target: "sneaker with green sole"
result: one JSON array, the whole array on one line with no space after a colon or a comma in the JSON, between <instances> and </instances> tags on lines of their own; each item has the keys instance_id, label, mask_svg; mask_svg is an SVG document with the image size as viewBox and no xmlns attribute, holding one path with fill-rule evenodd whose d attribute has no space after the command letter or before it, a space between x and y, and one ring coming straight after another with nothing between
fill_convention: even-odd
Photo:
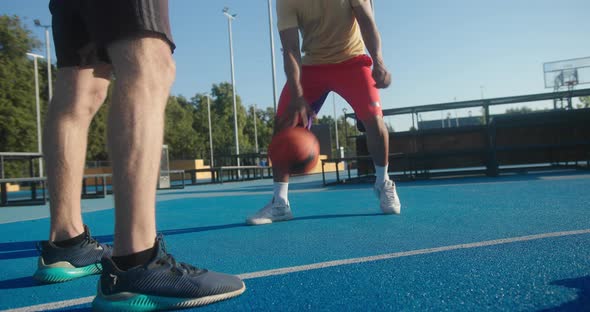
<instances>
[{"instance_id":1,"label":"sneaker with green sole","mask_svg":"<svg viewBox=\"0 0 590 312\"><path fill-rule=\"evenodd\" d=\"M91 305L94 311L152 311L178 309L196 307L205 305L238 296L244 292L246 288L242 280L236 276L200 269L185 263L177 262L172 256L166 252L163 240L159 235L154 246L157 248L155 257L146 264L134 267L126 271L121 271L110 258L102 258L103 271L98 284L97 294Z\"/></svg>"},{"instance_id":2,"label":"sneaker with green sole","mask_svg":"<svg viewBox=\"0 0 590 312\"><path fill-rule=\"evenodd\" d=\"M102 257L110 257L112 250L111 246L97 242L90 234L88 227L84 224L84 240L80 243L74 246L65 248L58 247L50 241L43 241L39 243L38 248L41 254L38 260L38 267L33 276L35 279L43 283L55 283L64 282L90 275L101 273L102 269L100 261Z\"/></svg>"}]
</instances>

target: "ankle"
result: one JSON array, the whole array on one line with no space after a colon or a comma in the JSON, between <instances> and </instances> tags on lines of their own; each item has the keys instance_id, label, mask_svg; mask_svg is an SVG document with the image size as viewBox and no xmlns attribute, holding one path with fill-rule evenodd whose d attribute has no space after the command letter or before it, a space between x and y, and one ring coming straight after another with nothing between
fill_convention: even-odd
<instances>
[{"instance_id":1,"label":"ankle","mask_svg":"<svg viewBox=\"0 0 590 312\"><path fill-rule=\"evenodd\" d=\"M79 236L84 234L85 230L84 225L80 226L76 226L71 224L70 225L61 227L56 226L56 227L51 229L50 236L49 240L54 242L57 241L65 241Z\"/></svg>"},{"instance_id":2,"label":"ankle","mask_svg":"<svg viewBox=\"0 0 590 312\"><path fill-rule=\"evenodd\" d=\"M113 261L119 269L125 271L133 267L139 266L147 263L154 258L156 250L155 246L136 253L122 256L113 256L111 257Z\"/></svg>"},{"instance_id":3,"label":"ankle","mask_svg":"<svg viewBox=\"0 0 590 312\"><path fill-rule=\"evenodd\" d=\"M273 199L273 203L275 204L284 205L288 205L289 203L287 199L282 198L278 197L274 197Z\"/></svg>"}]
</instances>

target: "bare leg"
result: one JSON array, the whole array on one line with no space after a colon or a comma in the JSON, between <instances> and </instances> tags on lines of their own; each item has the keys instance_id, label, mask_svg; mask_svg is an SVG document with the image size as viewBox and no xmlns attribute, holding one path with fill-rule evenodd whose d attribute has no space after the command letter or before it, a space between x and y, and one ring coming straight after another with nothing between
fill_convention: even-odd
<instances>
[{"instance_id":1,"label":"bare leg","mask_svg":"<svg viewBox=\"0 0 590 312\"><path fill-rule=\"evenodd\" d=\"M388 162L389 140L388 131L381 116L375 116L362 122L365 126L367 135L367 143L368 149L373 159L374 163L378 166L387 166Z\"/></svg>"},{"instance_id":2,"label":"bare leg","mask_svg":"<svg viewBox=\"0 0 590 312\"><path fill-rule=\"evenodd\" d=\"M74 67L62 68L58 70L54 96L48 108L47 117L43 137L44 157L46 162L51 215L50 240L55 241L65 240L77 236L84 231L80 207L82 181L86 152L88 129L92 119L102 104L106 96L109 84L110 70L110 65L98 65L93 68L80 68Z\"/></svg>"},{"instance_id":3,"label":"bare leg","mask_svg":"<svg viewBox=\"0 0 590 312\"><path fill-rule=\"evenodd\" d=\"M375 175L376 179L375 188L377 194L380 201L380 207L384 214L400 214L401 206L397 193L395 183L389 179L387 171L388 161L389 142L388 131L381 116L374 117L363 121L367 132L367 144L375 165Z\"/></svg>"},{"instance_id":4,"label":"bare leg","mask_svg":"<svg viewBox=\"0 0 590 312\"><path fill-rule=\"evenodd\" d=\"M250 216L246 219L246 223L250 225L258 225L267 224L279 221L286 221L293 218L288 199L288 184L290 175L286 169L281 169L277 166L273 166L273 197L269 203L255 214ZM278 132L275 125L275 134Z\"/></svg>"},{"instance_id":5,"label":"bare leg","mask_svg":"<svg viewBox=\"0 0 590 312\"><path fill-rule=\"evenodd\" d=\"M165 109L170 90L175 74L175 67L168 44L160 38L146 38L117 41L108 48L115 71L116 78L109 118L109 140L110 152L113 163L113 182L116 208L115 235L113 256L122 256L145 250L153 247L156 235L155 212L155 197L158 171L162 149Z\"/></svg>"}]
</instances>

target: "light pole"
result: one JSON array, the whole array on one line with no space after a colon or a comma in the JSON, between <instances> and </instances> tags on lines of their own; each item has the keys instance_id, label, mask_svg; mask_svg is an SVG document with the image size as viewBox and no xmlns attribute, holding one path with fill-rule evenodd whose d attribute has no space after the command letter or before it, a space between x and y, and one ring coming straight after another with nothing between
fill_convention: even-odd
<instances>
[{"instance_id":1,"label":"light pole","mask_svg":"<svg viewBox=\"0 0 590 312\"><path fill-rule=\"evenodd\" d=\"M275 55L274 39L273 26L273 20L272 15L273 17L272 6L272 0L268 0L269 27L270 40L271 58L272 73L273 91L273 99L274 111L276 115L277 103L277 91L276 78Z\"/></svg>"},{"instance_id":2,"label":"light pole","mask_svg":"<svg viewBox=\"0 0 590 312\"><path fill-rule=\"evenodd\" d=\"M235 85L234 64L233 49L232 26L232 22L238 14L229 14L229 8L225 7L222 11L225 16L227 17L228 21L229 42L230 54L231 75L232 85L233 102L234 118L234 127L235 143L237 162L237 166L240 167L240 162L239 153L240 155L239 146L238 130L237 115L237 111L236 96ZM238 177L240 176L240 172L238 170Z\"/></svg>"},{"instance_id":3,"label":"light pole","mask_svg":"<svg viewBox=\"0 0 590 312\"><path fill-rule=\"evenodd\" d=\"M333 103L333 108L334 118L335 128L336 146L337 154L341 153L340 152L340 148L338 134L338 125L336 111L336 106L335 95L336 94L332 93Z\"/></svg>"},{"instance_id":4,"label":"light pole","mask_svg":"<svg viewBox=\"0 0 590 312\"><path fill-rule=\"evenodd\" d=\"M43 56L36 54L30 53L26 54L33 57L34 63L34 76L35 84L36 106L37 129L38 141L38 151L41 155L42 151L41 125L40 116L40 105L39 88L38 69L38 65L37 58L43 58ZM43 161L39 158L39 177L43 177Z\"/></svg>"},{"instance_id":5,"label":"light pole","mask_svg":"<svg viewBox=\"0 0 590 312\"><path fill-rule=\"evenodd\" d=\"M210 167L213 168L214 166L213 150L212 133L211 113L210 110L210 99L208 93L207 96L207 101L208 117L209 135L210 155Z\"/></svg>"},{"instance_id":6,"label":"light pole","mask_svg":"<svg viewBox=\"0 0 590 312\"><path fill-rule=\"evenodd\" d=\"M257 117L256 110L256 106L255 104L252 108L253 112L254 123L254 127L255 145L255 150L258 155L259 152L258 140L257 133Z\"/></svg>"},{"instance_id":7,"label":"light pole","mask_svg":"<svg viewBox=\"0 0 590 312\"><path fill-rule=\"evenodd\" d=\"M345 149L347 150L349 149L348 144L349 143L348 136L348 125L346 116L347 110L348 109L344 108L342 109L343 113L343 124L345 135Z\"/></svg>"},{"instance_id":8,"label":"light pole","mask_svg":"<svg viewBox=\"0 0 590 312\"><path fill-rule=\"evenodd\" d=\"M51 62L50 46L49 35L49 29L52 25L43 25L41 24L39 19L34 19L34 23L37 27L41 27L45 28L45 37L46 51L47 63L48 85L48 105L51 100L53 91L52 88Z\"/></svg>"}]
</instances>

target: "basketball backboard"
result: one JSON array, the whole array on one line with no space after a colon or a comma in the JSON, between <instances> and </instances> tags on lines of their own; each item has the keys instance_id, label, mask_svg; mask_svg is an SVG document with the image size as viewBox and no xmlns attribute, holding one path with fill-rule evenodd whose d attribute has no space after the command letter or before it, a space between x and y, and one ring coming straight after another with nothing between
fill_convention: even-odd
<instances>
[{"instance_id":1,"label":"basketball backboard","mask_svg":"<svg viewBox=\"0 0 590 312\"><path fill-rule=\"evenodd\" d=\"M558 89L565 86L570 88L578 84L583 84L590 83L590 57L580 58L545 63L543 66L544 72L545 87L547 88Z\"/></svg>"}]
</instances>

